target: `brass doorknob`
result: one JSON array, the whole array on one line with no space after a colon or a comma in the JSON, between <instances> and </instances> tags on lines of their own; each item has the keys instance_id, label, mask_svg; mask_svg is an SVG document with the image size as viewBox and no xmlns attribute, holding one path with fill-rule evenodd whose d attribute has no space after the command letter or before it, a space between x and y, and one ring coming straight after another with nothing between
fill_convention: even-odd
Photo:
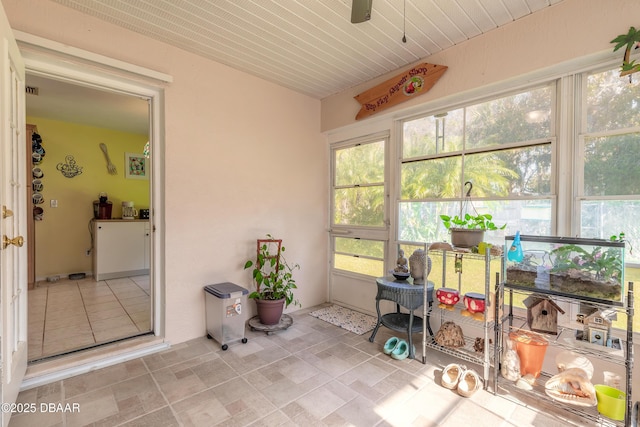
<instances>
[{"instance_id":1,"label":"brass doorknob","mask_svg":"<svg viewBox=\"0 0 640 427\"><path fill-rule=\"evenodd\" d=\"M20 247L22 247L24 243L24 238L21 236L16 237L12 239L8 237L5 235L3 235L3 249L7 248L8 245L14 245Z\"/></svg>"}]
</instances>

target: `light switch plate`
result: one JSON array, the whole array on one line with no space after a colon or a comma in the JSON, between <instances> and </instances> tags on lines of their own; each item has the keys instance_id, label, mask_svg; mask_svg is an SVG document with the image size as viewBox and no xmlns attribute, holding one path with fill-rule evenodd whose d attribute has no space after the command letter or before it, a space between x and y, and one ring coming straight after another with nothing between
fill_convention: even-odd
<instances>
[{"instance_id":1,"label":"light switch plate","mask_svg":"<svg viewBox=\"0 0 640 427\"><path fill-rule=\"evenodd\" d=\"M55 199L51 199L50 202L50 207L55 208L59 207L58 206L58 201Z\"/></svg>"}]
</instances>

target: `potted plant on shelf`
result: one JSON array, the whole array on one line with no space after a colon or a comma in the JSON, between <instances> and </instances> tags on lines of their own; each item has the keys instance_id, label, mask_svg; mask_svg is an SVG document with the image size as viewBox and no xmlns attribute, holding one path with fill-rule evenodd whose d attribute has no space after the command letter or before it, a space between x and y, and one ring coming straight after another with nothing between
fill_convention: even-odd
<instances>
[{"instance_id":1,"label":"potted plant on shelf","mask_svg":"<svg viewBox=\"0 0 640 427\"><path fill-rule=\"evenodd\" d=\"M249 260L244 264L244 269L252 269L252 276L256 285L256 290L250 293L249 297L256 301L258 316L261 323L265 325L273 325L278 324L285 308L292 304L300 306L299 302L295 297L293 291L297 287L293 272L301 267L297 264L289 264L282 254L285 250L281 239L274 239L271 234L267 234L265 239L257 239L257 256L255 261Z\"/></svg>"},{"instance_id":2,"label":"potted plant on shelf","mask_svg":"<svg viewBox=\"0 0 640 427\"><path fill-rule=\"evenodd\" d=\"M452 245L458 247L470 248L478 245L484 238L484 232L488 230L496 230L505 228L506 224L499 227L492 221L493 217L489 214L481 214L473 215L466 213L463 218L457 215L452 217L448 215L440 215L444 225L450 232L452 237Z\"/></svg>"}]
</instances>

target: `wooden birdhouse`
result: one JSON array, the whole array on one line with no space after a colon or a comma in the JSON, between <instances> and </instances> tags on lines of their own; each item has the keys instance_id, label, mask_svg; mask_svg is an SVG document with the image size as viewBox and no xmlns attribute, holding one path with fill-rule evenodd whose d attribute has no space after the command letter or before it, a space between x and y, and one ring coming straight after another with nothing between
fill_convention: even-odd
<instances>
[{"instance_id":1,"label":"wooden birdhouse","mask_svg":"<svg viewBox=\"0 0 640 427\"><path fill-rule=\"evenodd\" d=\"M617 318L615 311L610 309L602 310L598 309L584 318L584 328L583 339L591 343L603 346L607 345L608 338L610 337L610 332L613 320Z\"/></svg>"},{"instance_id":2,"label":"wooden birdhouse","mask_svg":"<svg viewBox=\"0 0 640 427\"><path fill-rule=\"evenodd\" d=\"M611 328L613 318L611 310L596 310L584 318L584 324L585 328L589 328L594 327L596 328L607 329Z\"/></svg>"},{"instance_id":3,"label":"wooden birdhouse","mask_svg":"<svg viewBox=\"0 0 640 427\"><path fill-rule=\"evenodd\" d=\"M565 314L564 310L549 298L541 296L534 296L532 295L523 301L527 309L527 320L529 328L533 331L557 335L558 312Z\"/></svg>"}]
</instances>

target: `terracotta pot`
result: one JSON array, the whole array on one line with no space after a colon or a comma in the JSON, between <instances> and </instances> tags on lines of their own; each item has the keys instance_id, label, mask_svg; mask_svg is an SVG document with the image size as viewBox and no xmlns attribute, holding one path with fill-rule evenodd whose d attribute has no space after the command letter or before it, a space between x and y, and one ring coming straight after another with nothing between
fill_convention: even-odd
<instances>
[{"instance_id":1,"label":"terracotta pot","mask_svg":"<svg viewBox=\"0 0 640 427\"><path fill-rule=\"evenodd\" d=\"M516 351L520 360L520 373L522 376L530 374L537 378L540 376L544 359L548 345L548 341L540 335L529 333L525 331L512 331L509 336L515 346Z\"/></svg>"},{"instance_id":2,"label":"terracotta pot","mask_svg":"<svg viewBox=\"0 0 640 427\"><path fill-rule=\"evenodd\" d=\"M284 303L285 301L284 298L277 300L267 300L255 299L256 303L258 316L261 323L265 325L275 325L279 323L284 309Z\"/></svg>"}]
</instances>

